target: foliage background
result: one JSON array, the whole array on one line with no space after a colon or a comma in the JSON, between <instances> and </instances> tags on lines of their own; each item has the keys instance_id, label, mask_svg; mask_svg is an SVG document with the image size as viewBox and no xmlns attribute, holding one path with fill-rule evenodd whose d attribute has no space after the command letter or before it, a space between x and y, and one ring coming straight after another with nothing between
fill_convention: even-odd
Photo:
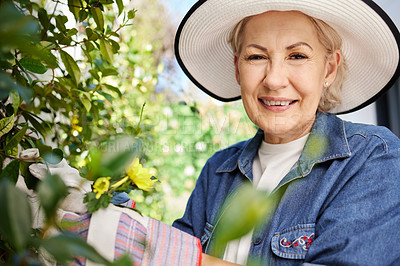
<instances>
[{"instance_id":1,"label":"foliage background","mask_svg":"<svg viewBox=\"0 0 400 266\"><path fill-rule=\"evenodd\" d=\"M193 87L178 69L173 54L173 42L176 26L174 18L158 0L137 1L109 0L87 0L43 1L16 0L0 2L0 157L1 168L0 180L8 180L15 184L20 172L29 182L28 187L37 191L39 182L26 171L29 164L17 156L20 150L38 146L43 158L50 162L58 161L63 155L73 167L78 168L83 176L88 173L86 167L89 161L89 149L119 135L129 135L135 138L140 151L139 155L144 166L151 169L161 182L152 193L133 191L130 196L137 202L137 208L147 215L170 224L182 215L189 195L206 160L216 151L252 136L256 130L247 118L240 103L219 105ZM49 217L50 221L59 202L65 195L65 188L49 177L46 193L53 196ZM4 193L0 224L4 226L13 211L9 204L17 198L11 193ZM21 214L14 219L23 220L27 217ZM2 250L10 248L2 246Z\"/></svg>"}]
</instances>

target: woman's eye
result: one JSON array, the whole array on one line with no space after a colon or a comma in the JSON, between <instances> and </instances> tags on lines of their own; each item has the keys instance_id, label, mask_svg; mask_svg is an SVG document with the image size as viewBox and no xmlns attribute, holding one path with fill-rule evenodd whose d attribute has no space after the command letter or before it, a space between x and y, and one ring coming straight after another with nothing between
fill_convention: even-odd
<instances>
[{"instance_id":1,"label":"woman's eye","mask_svg":"<svg viewBox=\"0 0 400 266\"><path fill-rule=\"evenodd\" d=\"M303 54L297 53L293 54L292 53L289 57L289 59L293 59L297 60L302 59L307 59L308 57Z\"/></svg>"},{"instance_id":2,"label":"woman's eye","mask_svg":"<svg viewBox=\"0 0 400 266\"><path fill-rule=\"evenodd\" d=\"M247 60L260 60L265 59L265 56L259 55L251 55L247 57Z\"/></svg>"}]
</instances>

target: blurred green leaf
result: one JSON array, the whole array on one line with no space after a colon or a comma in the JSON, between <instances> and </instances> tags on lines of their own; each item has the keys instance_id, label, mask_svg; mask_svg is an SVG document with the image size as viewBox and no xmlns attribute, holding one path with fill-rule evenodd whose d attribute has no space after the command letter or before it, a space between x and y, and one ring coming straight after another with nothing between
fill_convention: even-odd
<instances>
[{"instance_id":1,"label":"blurred green leaf","mask_svg":"<svg viewBox=\"0 0 400 266\"><path fill-rule=\"evenodd\" d=\"M60 50L60 52L61 58L67 71L75 83L77 86L78 84L81 76L81 72L77 64L73 58L67 53L64 51Z\"/></svg>"},{"instance_id":2,"label":"blurred green leaf","mask_svg":"<svg viewBox=\"0 0 400 266\"><path fill-rule=\"evenodd\" d=\"M83 96L84 97L80 97L80 99L86 110L88 113L91 109L92 105L90 101L87 97Z\"/></svg>"},{"instance_id":3,"label":"blurred green leaf","mask_svg":"<svg viewBox=\"0 0 400 266\"><path fill-rule=\"evenodd\" d=\"M83 9L82 8L79 12L79 21L82 22L88 17L88 12L87 12Z\"/></svg>"},{"instance_id":4,"label":"blurred green leaf","mask_svg":"<svg viewBox=\"0 0 400 266\"><path fill-rule=\"evenodd\" d=\"M104 86L109 90L114 92L118 94L119 97L122 97L122 94L119 88L113 86L108 84L102 84L102 86Z\"/></svg>"},{"instance_id":5,"label":"blurred green leaf","mask_svg":"<svg viewBox=\"0 0 400 266\"><path fill-rule=\"evenodd\" d=\"M35 59L27 57L20 59L19 62L25 69L26 69L34 73L40 74L44 74L47 70L47 68L39 61Z\"/></svg>"},{"instance_id":6,"label":"blurred green leaf","mask_svg":"<svg viewBox=\"0 0 400 266\"><path fill-rule=\"evenodd\" d=\"M34 129L35 129L44 137L46 137L47 133L51 128L49 124L45 121L43 120L39 117L29 112L25 111L22 112L23 117L31 123ZM41 121L43 122L39 122L39 120Z\"/></svg>"},{"instance_id":7,"label":"blurred green leaf","mask_svg":"<svg viewBox=\"0 0 400 266\"><path fill-rule=\"evenodd\" d=\"M41 139L40 141L40 139L36 141L36 145L39 150L39 154L43 155L44 154L50 153L52 151L52 147L44 144Z\"/></svg>"},{"instance_id":8,"label":"blurred green leaf","mask_svg":"<svg viewBox=\"0 0 400 266\"><path fill-rule=\"evenodd\" d=\"M31 162L20 161L19 165L19 169L21 174L24 178L25 183L28 189L32 189L36 191L37 184L39 183L39 179L38 179L34 176L33 176L29 170L29 166L33 163Z\"/></svg>"},{"instance_id":9,"label":"blurred green leaf","mask_svg":"<svg viewBox=\"0 0 400 266\"><path fill-rule=\"evenodd\" d=\"M104 5L113 4L114 2L114 0L100 0L100 3Z\"/></svg>"},{"instance_id":10,"label":"blurred green leaf","mask_svg":"<svg viewBox=\"0 0 400 266\"><path fill-rule=\"evenodd\" d=\"M74 16L76 21L80 20L79 19L79 13L81 9L81 4L80 0L68 0L68 6L70 11Z\"/></svg>"},{"instance_id":11,"label":"blurred green leaf","mask_svg":"<svg viewBox=\"0 0 400 266\"><path fill-rule=\"evenodd\" d=\"M118 71L116 69L110 68L105 68L107 69L102 69L101 72L103 77L110 76L115 76L119 75Z\"/></svg>"},{"instance_id":12,"label":"blurred green leaf","mask_svg":"<svg viewBox=\"0 0 400 266\"><path fill-rule=\"evenodd\" d=\"M128 13L128 19L132 19L135 18L135 17L137 10L133 9L134 10L130 10Z\"/></svg>"},{"instance_id":13,"label":"blurred green leaf","mask_svg":"<svg viewBox=\"0 0 400 266\"><path fill-rule=\"evenodd\" d=\"M49 26L50 22L48 17L47 12L44 8L40 8L38 11L38 17L40 22L45 30L47 30Z\"/></svg>"},{"instance_id":14,"label":"blurred green leaf","mask_svg":"<svg viewBox=\"0 0 400 266\"><path fill-rule=\"evenodd\" d=\"M76 235L68 234L65 233L60 235L47 239L42 242L42 247L53 256L58 259L60 263L65 264L69 261L71 261L74 257L78 256L86 258L96 263L103 264L109 264L109 262L103 257L92 247L82 238Z\"/></svg>"},{"instance_id":15,"label":"blurred green leaf","mask_svg":"<svg viewBox=\"0 0 400 266\"><path fill-rule=\"evenodd\" d=\"M0 98L4 98L9 95L10 92L14 90L18 92L25 102L30 103L32 95L32 90L24 87L15 82L11 77L11 76L6 73L2 71L0 71Z\"/></svg>"},{"instance_id":16,"label":"blurred green leaf","mask_svg":"<svg viewBox=\"0 0 400 266\"><path fill-rule=\"evenodd\" d=\"M14 148L18 146L18 145L25 136L26 130L27 132L28 125L26 125L21 129L8 141L3 149L5 151L10 154L9 151Z\"/></svg>"},{"instance_id":17,"label":"blurred green leaf","mask_svg":"<svg viewBox=\"0 0 400 266\"><path fill-rule=\"evenodd\" d=\"M109 44L106 40L102 39L100 41L100 51L103 57L111 64L113 63L113 50L112 45Z\"/></svg>"},{"instance_id":18,"label":"blurred green leaf","mask_svg":"<svg viewBox=\"0 0 400 266\"><path fill-rule=\"evenodd\" d=\"M61 149L56 148L49 152L48 152L42 155L42 157L47 163L52 164L58 164L64 157L64 155Z\"/></svg>"},{"instance_id":19,"label":"blurred green leaf","mask_svg":"<svg viewBox=\"0 0 400 266\"><path fill-rule=\"evenodd\" d=\"M17 112L21 103L21 99L18 93L19 92L13 91L10 93L10 97L14 111L14 114L17 114ZM0 132L0 136L1 138L1 134ZM1 128L1 125L0 127ZM0 131L1 133L1 130Z\"/></svg>"},{"instance_id":20,"label":"blurred green leaf","mask_svg":"<svg viewBox=\"0 0 400 266\"><path fill-rule=\"evenodd\" d=\"M326 136L318 134L310 134L309 138L307 140L307 144L308 149L304 151L304 155L314 159L323 156L323 155L327 150L329 146L329 140Z\"/></svg>"},{"instance_id":21,"label":"blurred green leaf","mask_svg":"<svg viewBox=\"0 0 400 266\"><path fill-rule=\"evenodd\" d=\"M129 255L130 254L125 254L125 255L111 263L109 266L132 266L134 265Z\"/></svg>"},{"instance_id":22,"label":"blurred green leaf","mask_svg":"<svg viewBox=\"0 0 400 266\"><path fill-rule=\"evenodd\" d=\"M67 33L67 36L70 37L75 35L79 32L78 31L76 28L71 28L73 29L69 29Z\"/></svg>"},{"instance_id":23,"label":"blurred green leaf","mask_svg":"<svg viewBox=\"0 0 400 266\"><path fill-rule=\"evenodd\" d=\"M20 252L25 249L30 237L32 225L32 218L30 206L26 195L7 180L1 180L0 185L0 211L1 215L0 224L0 232L3 238L11 243L19 253Z\"/></svg>"},{"instance_id":24,"label":"blurred green leaf","mask_svg":"<svg viewBox=\"0 0 400 266\"><path fill-rule=\"evenodd\" d=\"M3 170L0 176L0 179L8 179L11 183L15 185L17 183L19 172L19 161L15 159L13 159Z\"/></svg>"},{"instance_id":25,"label":"blurred green leaf","mask_svg":"<svg viewBox=\"0 0 400 266\"><path fill-rule=\"evenodd\" d=\"M212 255L220 256L228 242L232 240L237 239L245 235L254 228L260 226L265 221L268 214L272 211L273 205L273 200L267 196L267 194L263 191L258 191L253 188L252 184L246 184L239 188L233 197L229 198L224 209L224 211L221 215L218 225L215 227L214 232L216 239Z\"/></svg>"},{"instance_id":26,"label":"blurred green leaf","mask_svg":"<svg viewBox=\"0 0 400 266\"><path fill-rule=\"evenodd\" d=\"M56 25L57 29L59 29L61 33L65 33L67 31L66 26L65 26L68 21L68 18L66 16L60 15L56 15L58 16L55 16L56 21Z\"/></svg>"},{"instance_id":27,"label":"blurred green leaf","mask_svg":"<svg viewBox=\"0 0 400 266\"><path fill-rule=\"evenodd\" d=\"M12 116L8 117L6 117L0 120L0 137L6 134L13 128L14 122L14 113Z\"/></svg>"},{"instance_id":28,"label":"blurred green leaf","mask_svg":"<svg viewBox=\"0 0 400 266\"><path fill-rule=\"evenodd\" d=\"M101 208L106 208L111 201L111 197L107 194L103 194L99 199L96 199L96 193L92 192L90 192L86 194L84 199L84 203L88 203L87 204L88 213L93 213Z\"/></svg>"},{"instance_id":29,"label":"blurred green leaf","mask_svg":"<svg viewBox=\"0 0 400 266\"><path fill-rule=\"evenodd\" d=\"M60 177L56 175L52 175L48 174L46 178L39 183L37 191L38 196L40 200L40 203L48 220L53 218L58 208L62 201L68 194L68 190L66 186Z\"/></svg>"},{"instance_id":30,"label":"blurred green leaf","mask_svg":"<svg viewBox=\"0 0 400 266\"><path fill-rule=\"evenodd\" d=\"M100 8L96 7L92 7L90 10L93 18L96 24L98 29L102 32L104 32L104 20L103 13Z\"/></svg>"},{"instance_id":31,"label":"blurred green leaf","mask_svg":"<svg viewBox=\"0 0 400 266\"><path fill-rule=\"evenodd\" d=\"M118 16L120 16L124 8L124 5L122 0L116 0L116 1L118 8L119 12L118 10Z\"/></svg>"}]
</instances>

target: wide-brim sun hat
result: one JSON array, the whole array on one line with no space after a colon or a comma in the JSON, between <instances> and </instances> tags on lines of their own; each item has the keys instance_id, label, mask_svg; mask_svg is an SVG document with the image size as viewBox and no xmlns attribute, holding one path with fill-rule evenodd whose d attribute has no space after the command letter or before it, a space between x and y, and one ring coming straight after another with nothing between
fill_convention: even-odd
<instances>
[{"instance_id":1,"label":"wide-brim sun hat","mask_svg":"<svg viewBox=\"0 0 400 266\"><path fill-rule=\"evenodd\" d=\"M342 52L348 65L348 74L343 84L342 95L342 104L329 111L336 114L353 112L362 108L373 102L393 86L400 74L400 33L390 18L375 2L368 0L205 0L199 0L188 12L179 26L175 40L175 52L178 62L185 73L195 85L214 98L225 102L234 101L240 99L240 88L235 78L234 55L231 47L228 41L230 33L239 21L246 17L274 10L279 11L287 11L296 10L308 15L322 20L336 30L343 40Z\"/></svg>"}]
</instances>

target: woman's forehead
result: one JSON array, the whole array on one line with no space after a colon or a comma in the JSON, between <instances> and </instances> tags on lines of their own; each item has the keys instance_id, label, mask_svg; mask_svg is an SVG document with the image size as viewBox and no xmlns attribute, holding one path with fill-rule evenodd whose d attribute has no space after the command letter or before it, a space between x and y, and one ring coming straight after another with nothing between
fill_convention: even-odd
<instances>
[{"instance_id":1,"label":"woman's forehead","mask_svg":"<svg viewBox=\"0 0 400 266\"><path fill-rule=\"evenodd\" d=\"M255 40L260 39L271 38L275 40L279 38L293 39L293 41L299 41L298 38L304 39L302 41L311 40L316 40L317 36L315 28L309 17L300 12L294 11L270 11L258 15L252 16L248 21L244 27L243 36L244 41L251 39Z\"/></svg>"}]
</instances>

